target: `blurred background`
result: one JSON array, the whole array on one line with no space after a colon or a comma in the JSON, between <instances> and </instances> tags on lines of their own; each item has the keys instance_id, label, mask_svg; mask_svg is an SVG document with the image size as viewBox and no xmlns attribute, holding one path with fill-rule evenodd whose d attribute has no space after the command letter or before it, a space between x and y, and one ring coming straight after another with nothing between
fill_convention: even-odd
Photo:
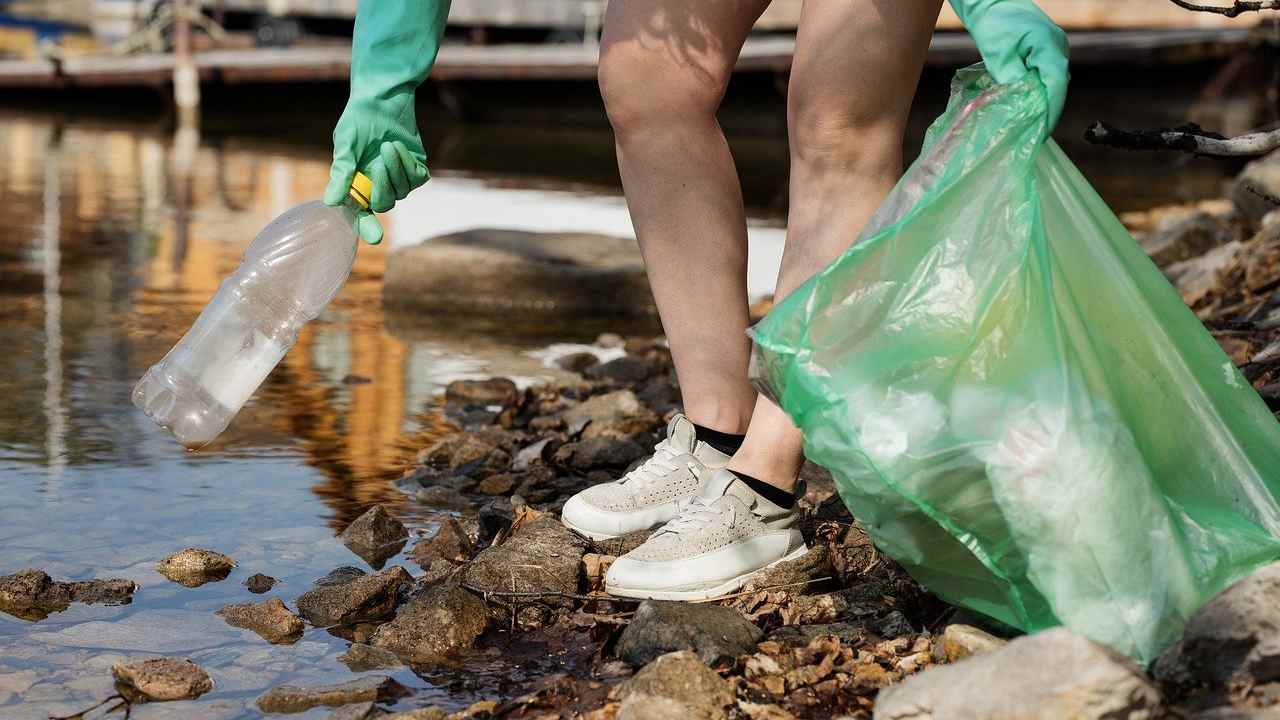
<instances>
[{"instance_id":1,"label":"blurred background","mask_svg":"<svg viewBox=\"0 0 1280 720\"><path fill-rule=\"evenodd\" d=\"M434 179L383 218L387 242L360 248L352 280L213 447L188 454L130 404L131 385L181 337L260 227L282 210L319 196L328 175L331 130L346 100L354 0L0 0L0 192L8 219L0 236L0 465L0 575L31 565L68 578L135 572L153 563L156 550L205 542L238 558L261 557L273 574L302 587L344 557L331 536L375 501L431 524L432 512L407 503L392 482L444 423L436 396L450 380L506 375L522 386L566 376L554 360L576 350L608 355L597 334L652 335L661 332L647 304L618 308L611 298L594 298L598 311L564 316L522 309L521 288L481 287L453 303L384 302L383 277L401 253L450 233L508 230L543 238L587 234L630 240L632 232L617 173L613 143L594 79L604 2L597 0L454 0L447 37L430 80L419 92L418 116ZM1098 119L1131 128L1169 126L1193 121L1227 136L1275 126L1280 114L1276 12L1234 17L1186 12L1167 0L1042 0L1041 6L1071 33L1074 85L1057 139L1116 212L1134 218L1166 206L1217 202L1243 162L1124 152L1085 144L1084 129ZM750 225L752 301L770 296L785 233L788 167L784 101L800 0L775 0L748 42L720 114L743 181ZM43 712L76 711L96 690L72 682L86 646L0 615L0 673L41 672L16 694L0 684L0 716L20 696ZM978 59L973 45L946 8L917 95L906 149L913 158L929 122L942 110L953 70ZM260 682L295 677L312 682L336 671L293 658ZM135 609L77 608L40 624L53 629ZM640 278L642 269L632 242L618 242L616 263ZM213 667L235 664L235 642L222 640ZM199 601L214 607L235 589L209 587ZM199 84L174 90L184 67ZM259 688L246 680L245 699Z\"/></svg>"}]
</instances>

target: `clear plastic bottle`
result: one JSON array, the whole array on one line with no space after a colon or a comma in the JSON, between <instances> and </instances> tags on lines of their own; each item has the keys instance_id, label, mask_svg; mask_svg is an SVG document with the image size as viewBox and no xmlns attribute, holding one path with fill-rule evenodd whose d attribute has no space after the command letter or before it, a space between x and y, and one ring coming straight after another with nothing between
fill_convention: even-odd
<instances>
[{"instance_id":1,"label":"clear plastic bottle","mask_svg":"<svg viewBox=\"0 0 1280 720\"><path fill-rule=\"evenodd\" d=\"M216 438L295 342L302 326L319 315L344 284L353 265L358 241L355 226L358 211L367 207L371 181L358 172L344 206L330 207L317 200L291 208L267 225L247 248L236 271L221 283L219 290L181 340L137 382L131 398L154 422L169 430L187 449L198 449Z\"/></svg>"}]
</instances>

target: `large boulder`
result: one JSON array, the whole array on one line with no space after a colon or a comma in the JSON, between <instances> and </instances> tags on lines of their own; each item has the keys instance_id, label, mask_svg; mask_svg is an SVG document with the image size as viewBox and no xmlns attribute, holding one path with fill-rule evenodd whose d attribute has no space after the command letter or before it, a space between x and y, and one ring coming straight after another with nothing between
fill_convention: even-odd
<instances>
[{"instance_id":1,"label":"large boulder","mask_svg":"<svg viewBox=\"0 0 1280 720\"><path fill-rule=\"evenodd\" d=\"M429 239L421 244L395 251L389 261L383 288L383 301L386 306L453 313L507 311L602 316L652 315L656 311L635 240L584 233L542 233L496 229L476 229Z\"/></svg>"},{"instance_id":2,"label":"large boulder","mask_svg":"<svg viewBox=\"0 0 1280 720\"><path fill-rule=\"evenodd\" d=\"M1267 565L1231 586L1204 605L1190 617L1181 641L1161 655L1154 666L1154 675L1165 685L1178 689L1201 686L1233 692L1280 680L1280 604L1276 600L1280 595L1280 562Z\"/></svg>"},{"instance_id":3,"label":"large boulder","mask_svg":"<svg viewBox=\"0 0 1280 720\"><path fill-rule=\"evenodd\" d=\"M1258 228L1264 216L1280 207L1280 149L1247 165L1237 178L1231 192L1231 198L1240 216L1249 228Z\"/></svg>"},{"instance_id":4,"label":"large boulder","mask_svg":"<svg viewBox=\"0 0 1280 720\"><path fill-rule=\"evenodd\" d=\"M392 621L378 628L372 639L373 645L390 651L408 663L424 663L436 661L454 652L470 648L487 627L489 616L485 601L454 583L445 583L433 587L404 605Z\"/></svg>"},{"instance_id":5,"label":"large boulder","mask_svg":"<svg viewBox=\"0 0 1280 720\"><path fill-rule=\"evenodd\" d=\"M762 636L762 631L734 608L718 605L648 600L642 603L618 640L617 649L618 656L635 666L643 665L664 654L684 650L691 651L705 663L710 664L723 657L731 658L755 652L755 646Z\"/></svg>"},{"instance_id":6,"label":"large boulder","mask_svg":"<svg viewBox=\"0 0 1280 720\"><path fill-rule=\"evenodd\" d=\"M716 672L705 666L699 657L692 652L684 651L663 655L647 665L619 687L618 696L621 702L617 715L618 720L665 720L671 718L682 718L690 720L717 720L728 717L728 708L735 703L733 687Z\"/></svg>"},{"instance_id":7,"label":"large boulder","mask_svg":"<svg viewBox=\"0 0 1280 720\"><path fill-rule=\"evenodd\" d=\"M932 668L882 691L877 698L874 716L877 720L928 720L936 717L963 720L991 720L1010 718L1029 720L1055 720L1062 718L1109 720L1116 718L1143 720L1159 716L1161 701L1159 693L1135 665L1102 646L1060 627L1014 640L1003 648L980 653L954 664Z\"/></svg>"}]
</instances>

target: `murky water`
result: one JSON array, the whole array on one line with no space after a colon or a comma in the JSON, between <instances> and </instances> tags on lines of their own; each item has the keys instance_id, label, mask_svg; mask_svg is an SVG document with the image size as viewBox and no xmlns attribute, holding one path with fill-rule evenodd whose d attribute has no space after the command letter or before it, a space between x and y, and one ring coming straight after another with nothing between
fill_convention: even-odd
<instances>
[{"instance_id":1,"label":"murky water","mask_svg":"<svg viewBox=\"0 0 1280 720\"><path fill-rule=\"evenodd\" d=\"M462 326L427 317L385 317L378 297L389 248L477 226L632 234L605 133L538 126L505 131L486 127L432 133L435 179L386 218L388 244L361 248L351 281L327 312L303 332L296 346L218 442L198 454L188 453L129 403L131 384L182 335L260 225L286 208L319 195L328 173L324 138L265 139L253 130L218 128L200 143L178 142L147 124L85 119L71 115L0 115L0 193L6 226L0 236L0 544L0 575L35 566L62 580L125 576L142 587L127 607L75 606L35 624L0 614L0 718L34 718L80 711L111 693L110 664L126 655L186 655L211 672L217 688L199 701L140 706L138 719L257 716L251 701L269 686L345 681L353 674L336 659L348 643L316 628L295 645L272 646L212 614L224 604L254 600L240 582L259 571L283 581L271 594L290 601L336 565L364 565L334 537L371 503L392 505L417 533L430 530L439 515L405 500L391 482L443 425L432 399L450 379L504 374L526 384L554 378L545 357L551 344L590 342L598 328L536 332L499 323ZM510 654L498 636L461 671L393 674L418 693L401 704L455 707L510 691L524 677L552 670L574 653L525 639L533 648ZM781 249L786 140L769 130L734 138L752 217L751 291L768 293ZM1225 173L1164 160L1161 188L1142 182L1156 162L1146 158L1113 167L1081 161L1109 201L1121 209L1215 194ZM192 590L167 581L152 569L159 558L189 545L212 548L234 556L240 566L228 579ZM193 167L190 181L179 181L174 165Z\"/></svg>"}]
</instances>

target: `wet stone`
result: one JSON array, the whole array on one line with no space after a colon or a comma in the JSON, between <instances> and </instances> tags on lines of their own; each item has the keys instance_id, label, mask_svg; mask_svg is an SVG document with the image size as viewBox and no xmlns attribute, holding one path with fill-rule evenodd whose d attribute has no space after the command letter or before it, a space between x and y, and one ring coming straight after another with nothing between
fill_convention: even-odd
<instances>
[{"instance_id":1,"label":"wet stone","mask_svg":"<svg viewBox=\"0 0 1280 720\"><path fill-rule=\"evenodd\" d=\"M257 594L265 593L271 590L277 582L276 578L259 573L250 576L245 582L245 587L251 592Z\"/></svg>"},{"instance_id":2,"label":"wet stone","mask_svg":"<svg viewBox=\"0 0 1280 720\"><path fill-rule=\"evenodd\" d=\"M197 548L187 548L161 560L156 567L157 572L172 581L188 587L197 587L206 583L219 581L226 578L236 564L230 557L215 551Z\"/></svg>"},{"instance_id":3,"label":"wet stone","mask_svg":"<svg viewBox=\"0 0 1280 720\"><path fill-rule=\"evenodd\" d=\"M232 626L251 630L269 642L275 644L289 644L297 641L303 635L304 625L301 619L288 610L280 599L273 598L261 603L239 604L224 607L215 613Z\"/></svg>"},{"instance_id":4,"label":"wet stone","mask_svg":"<svg viewBox=\"0 0 1280 720\"><path fill-rule=\"evenodd\" d=\"M342 655L338 656L338 660L348 667L353 672L365 672L373 670L399 667L402 663L394 653L386 649L377 647L362 643L353 643Z\"/></svg>"},{"instance_id":5,"label":"wet stone","mask_svg":"<svg viewBox=\"0 0 1280 720\"><path fill-rule=\"evenodd\" d=\"M482 591L577 593L580 563L587 547L584 540L564 527L557 518L548 515L524 524L501 545L487 548L477 555L464 574L466 583Z\"/></svg>"},{"instance_id":6,"label":"wet stone","mask_svg":"<svg viewBox=\"0 0 1280 720\"><path fill-rule=\"evenodd\" d=\"M508 407L517 405L520 397L519 391L513 380L497 377L484 380L457 380L450 383L445 389L446 404L464 407L476 406L483 407L497 406Z\"/></svg>"},{"instance_id":7,"label":"wet stone","mask_svg":"<svg viewBox=\"0 0 1280 720\"><path fill-rule=\"evenodd\" d=\"M328 720L367 720L384 717L386 712L372 702L363 702L339 707L328 715Z\"/></svg>"},{"instance_id":8,"label":"wet stone","mask_svg":"<svg viewBox=\"0 0 1280 720\"><path fill-rule=\"evenodd\" d=\"M735 609L725 606L649 600L641 603L630 623L623 632L617 643L617 655L634 666L641 666L666 653L684 650L692 651L703 663L710 664L722 658L752 653L762 636L762 631Z\"/></svg>"},{"instance_id":9,"label":"wet stone","mask_svg":"<svg viewBox=\"0 0 1280 720\"><path fill-rule=\"evenodd\" d=\"M380 569L386 560L398 554L404 547L408 538L408 531L401 522L392 516L380 505L374 505L349 525L339 536L340 541L354 553L364 559L375 569Z\"/></svg>"},{"instance_id":10,"label":"wet stone","mask_svg":"<svg viewBox=\"0 0 1280 720\"><path fill-rule=\"evenodd\" d=\"M457 489L441 485L437 485L420 489L415 495L415 499L419 502L430 507L463 512L474 510L474 504Z\"/></svg>"},{"instance_id":11,"label":"wet stone","mask_svg":"<svg viewBox=\"0 0 1280 720\"><path fill-rule=\"evenodd\" d=\"M504 450L478 437L473 433L464 433L444 438L419 452L419 461L426 467L437 470L447 470L455 474L477 477L505 470L509 467L511 460L510 455Z\"/></svg>"},{"instance_id":12,"label":"wet stone","mask_svg":"<svg viewBox=\"0 0 1280 720\"><path fill-rule=\"evenodd\" d=\"M455 518L447 517L440 521L439 526L431 536L418 541L410 552L410 557L424 570L430 569L435 561L442 560L453 562L463 562L470 558L474 548L470 538L466 531Z\"/></svg>"},{"instance_id":13,"label":"wet stone","mask_svg":"<svg viewBox=\"0 0 1280 720\"><path fill-rule=\"evenodd\" d=\"M359 622L379 620L390 616L398 605L401 587L409 587L413 579L402 567L394 566L373 575L362 576L343 582L342 577L350 577L350 568L340 568L343 574L333 577L334 573L318 582L316 587L300 596L296 602L300 615L316 626L350 625Z\"/></svg>"},{"instance_id":14,"label":"wet stone","mask_svg":"<svg viewBox=\"0 0 1280 720\"><path fill-rule=\"evenodd\" d=\"M483 600L453 582L432 587L403 606L392 621L382 626L373 634L372 643L376 647L391 651L407 662L415 663L433 662L458 651L470 648L487 627L489 619L488 608Z\"/></svg>"},{"instance_id":15,"label":"wet stone","mask_svg":"<svg viewBox=\"0 0 1280 720\"><path fill-rule=\"evenodd\" d=\"M594 353L588 352L576 352L561 357L556 360L556 365L562 369L568 371L581 373L590 368L599 364L599 359Z\"/></svg>"},{"instance_id":16,"label":"wet stone","mask_svg":"<svg viewBox=\"0 0 1280 720\"><path fill-rule=\"evenodd\" d=\"M120 692L132 701L170 701L194 699L213 689L213 682L204 670L189 660L176 658L159 658L135 662L120 662L112 665L112 672Z\"/></svg>"},{"instance_id":17,"label":"wet stone","mask_svg":"<svg viewBox=\"0 0 1280 720\"><path fill-rule=\"evenodd\" d=\"M130 603L138 586L131 581L122 579L108 579L68 582L56 582L41 570L27 569L11 575L0 577L0 611L28 620L37 621L43 619L52 613L66 610L73 601L91 604L121 605Z\"/></svg>"},{"instance_id":18,"label":"wet stone","mask_svg":"<svg viewBox=\"0 0 1280 720\"><path fill-rule=\"evenodd\" d=\"M258 698L255 704L263 713L297 713L321 706L333 707L364 702L390 701L409 695L409 690L389 676L374 675L359 678L345 683L316 686L281 686L270 690Z\"/></svg>"}]
</instances>

